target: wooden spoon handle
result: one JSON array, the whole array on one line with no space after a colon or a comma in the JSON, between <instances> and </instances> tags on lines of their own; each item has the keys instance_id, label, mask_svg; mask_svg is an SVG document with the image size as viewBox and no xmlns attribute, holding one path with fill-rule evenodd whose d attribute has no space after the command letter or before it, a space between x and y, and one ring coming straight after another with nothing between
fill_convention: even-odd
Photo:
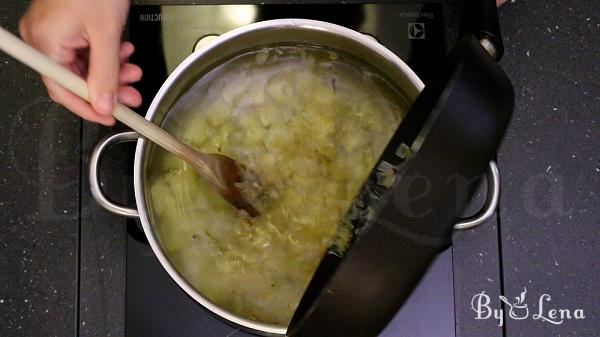
<instances>
[{"instance_id":1,"label":"wooden spoon handle","mask_svg":"<svg viewBox=\"0 0 600 337\"><path fill-rule=\"evenodd\" d=\"M86 101L90 102L87 84L84 80L26 43L11 33L0 27L0 49L44 76L50 78ZM117 102L113 115L116 119L138 132L143 136L196 167L205 178L214 183L220 183L218 179L205 160L211 158L200 158L197 152L170 134L153 123L145 119L124 105Z\"/></svg>"}]
</instances>

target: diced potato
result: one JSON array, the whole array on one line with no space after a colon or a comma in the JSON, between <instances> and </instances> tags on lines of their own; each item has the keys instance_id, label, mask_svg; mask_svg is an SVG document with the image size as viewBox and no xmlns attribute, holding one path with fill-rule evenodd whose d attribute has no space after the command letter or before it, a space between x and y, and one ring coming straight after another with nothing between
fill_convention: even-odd
<instances>
[{"instance_id":1,"label":"diced potato","mask_svg":"<svg viewBox=\"0 0 600 337\"><path fill-rule=\"evenodd\" d=\"M285 120L282 112L280 107L276 106L265 106L260 108L259 113L259 118L262 124L262 126L266 127L283 128L285 127Z\"/></svg>"},{"instance_id":2,"label":"diced potato","mask_svg":"<svg viewBox=\"0 0 600 337\"><path fill-rule=\"evenodd\" d=\"M210 104L206 109L206 120L210 126L214 128L218 128L230 119L232 114L232 110L230 105L226 103L223 99L217 99Z\"/></svg>"},{"instance_id":3,"label":"diced potato","mask_svg":"<svg viewBox=\"0 0 600 337\"><path fill-rule=\"evenodd\" d=\"M281 74L281 76L271 78L267 83L265 91L269 98L275 102L279 103L283 103L287 101L293 97L293 92L294 90L292 82L289 80L292 76L288 72ZM285 78L289 76L290 78Z\"/></svg>"},{"instance_id":4,"label":"diced potato","mask_svg":"<svg viewBox=\"0 0 600 337\"><path fill-rule=\"evenodd\" d=\"M255 105L263 104L265 101L265 94L264 90L249 90L242 93L237 101L237 105L241 107ZM262 86L259 82L254 84L257 85Z\"/></svg>"},{"instance_id":5,"label":"diced potato","mask_svg":"<svg viewBox=\"0 0 600 337\"><path fill-rule=\"evenodd\" d=\"M268 130L265 141L265 146L269 149L273 150L280 149L286 146L292 139L292 135L286 130L282 128L273 128Z\"/></svg>"},{"instance_id":6,"label":"diced potato","mask_svg":"<svg viewBox=\"0 0 600 337\"><path fill-rule=\"evenodd\" d=\"M197 148L199 148L203 145L207 138L211 136L214 131L213 127L209 127L206 117L202 116L197 116L193 118L189 124L189 128L185 128L185 131L182 132L181 138L184 142L188 143Z\"/></svg>"},{"instance_id":7,"label":"diced potato","mask_svg":"<svg viewBox=\"0 0 600 337\"><path fill-rule=\"evenodd\" d=\"M268 131L264 129L260 128L259 129L249 128L251 129L246 129L244 133L242 134L244 135L242 140L244 144L251 145L255 145L262 144L264 143L267 136Z\"/></svg>"},{"instance_id":8,"label":"diced potato","mask_svg":"<svg viewBox=\"0 0 600 337\"><path fill-rule=\"evenodd\" d=\"M238 77L230 76L229 80L225 83L222 91L221 92L223 100L230 106L233 107L238 106L238 101L244 92L248 91L253 85L248 78L242 78Z\"/></svg>"},{"instance_id":9,"label":"diced potato","mask_svg":"<svg viewBox=\"0 0 600 337\"><path fill-rule=\"evenodd\" d=\"M197 194L197 187L199 177L195 171L191 169L187 170L176 170L172 171L168 174L164 175L164 179L171 192L171 197L175 199L178 205L188 205L192 199L193 201ZM180 213L184 213L180 206L174 209Z\"/></svg>"},{"instance_id":10,"label":"diced potato","mask_svg":"<svg viewBox=\"0 0 600 337\"><path fill-rule=\"evenodd\" d=\"M243 129L264 129L260 121L259 114L259 110L257 107L251 106L252 107L240 108L236 111L235 118L236 116L237 120L238 125Z\"/></svg>"},{"instance_id":11,"label":"diced potato","mask_svg":"<svg viewBox=\"0 0 600 337\"><path fill-rule=\"evenodd\" d=\"M350 154L359 151L365 147L368 142L367 135L362 132L358 131L354 133L347 133L343 135L340 139L340 141L345 151Z\"/></svg>"},{"instance_id":12,"label":"diced potato","mask_svg":"<svg viewBox=\"0 0 600 337\"><path fill-rule=\"evenodd\" d=\"M259 157L256 162L258 167L261 172L272 172L275 170L280 168L278 161L278 155L273 152L268 152L270 153L265 153L260 156ZM264 177L261 179L268 179L268 177Z\"/></svg>"},{"instance_id":13,"label":"diced potato","mask_svg":"<svg viewBox=\"0 0 600 337\"><path fill-rule=\"evenodd\" d=\"M177 208L176 200L172 194L171 190L166 180L166 174L153 182L150 189L150 193L152 197L152 209L158 217L167 217L169 213L173 210Z\"/></svg>"}]
</instances>

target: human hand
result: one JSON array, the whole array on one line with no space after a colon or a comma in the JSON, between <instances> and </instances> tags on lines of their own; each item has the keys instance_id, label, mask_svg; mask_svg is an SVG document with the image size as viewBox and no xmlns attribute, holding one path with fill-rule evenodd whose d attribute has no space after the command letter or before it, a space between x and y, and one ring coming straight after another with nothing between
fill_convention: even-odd
<instances>
[{"instance_id":1,"label":"human hand","mask_svg":"<svg viewBox=\"0 0 600 337\"><path fill-rule=\"evenodd\" d=\"M126 61L135 49L130 42L121 42L122 30L126 20L129 8L129 0L34 0L19 24L19 31L25 41L86 80L90 96L91 104L80 98L50 79L42 77L50 98L86 120L106 125L114 125L115 121L112 112L117 101L132 107L141 105L141 95L130 84L139 81L142 75L141 68Z\"/></svg>"},{"instance_id":2,"label":"human hand","mask_svg":"<svg viewBox=\"0 0 600 337\"><path fill-rule=\"evenodd\" d=\"M496 0L496 3L498 7L502 5L508 1L509 0Z\"/></svg>"}]
</instances>

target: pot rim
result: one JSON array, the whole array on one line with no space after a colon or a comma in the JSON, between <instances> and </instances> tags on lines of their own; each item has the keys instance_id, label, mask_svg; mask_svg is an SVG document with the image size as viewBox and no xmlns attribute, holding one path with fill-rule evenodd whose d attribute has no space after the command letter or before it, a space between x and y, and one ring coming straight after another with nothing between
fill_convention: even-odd
<instances>
[{"instance_id":1,"label":"pot rim","mask_svg":"<svg viewBox=\"0 0 600 337\"><path fill-rule=\"evenodd\" d=\"M275 19L250 24L229 31L219 36L206 45L191 54L170 74L157 93L151 103L146 114L145 119L152 121L161 102L174 83L180 78L185 71L210 50L224 41L234 39L253 31L275 28L299 28L332 33L352 39L382 56L390 62L396 65L417 93L423 89L424 84L409 66L395 54L371 37L354 30L335 24L318 20L300 19ZM148 241L154 253L163 267L177 284L193 299L214 314L243 329L266 335L285 336L287 331L287 326L263 323L242 317L222 308L203 295L197 290L180 275L168 258L157 238L151 225L147 208L143 181L146 141L141 137L137 143L134 162L134 189L139 218ZM412 88L401 88L404 90Z\"/></svg>"}]
</instances>

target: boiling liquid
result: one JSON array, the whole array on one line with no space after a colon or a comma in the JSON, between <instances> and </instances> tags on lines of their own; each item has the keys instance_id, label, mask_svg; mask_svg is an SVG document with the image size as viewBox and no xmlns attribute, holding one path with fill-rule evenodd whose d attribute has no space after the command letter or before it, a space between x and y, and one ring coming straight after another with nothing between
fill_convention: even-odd
<instances>
[{"instance_id":1,"label":"boiling liquid","mask_svg":"<svg viewBox=\"0 0 600 337\"><path fill-rule=\"evenodd\" d=\"M182 276L201 293L218 305L241 316L267 323L287 325L301 297L355 195L401 120L407 108L407 100L381 76L366 64L337 52L318 48L280 46L251 52L235 57L202 77L178 102L170 112L163 127L201 152L224 154L247 166L258 174L269 189L269 198L254 205L261 213L260 217L250 218L226 202L184 162L157 147L152 150L148 172L149 203L159 239L170 260ZM352 234L341 232L342 240Z\"/></svg>"}]
</instances>

